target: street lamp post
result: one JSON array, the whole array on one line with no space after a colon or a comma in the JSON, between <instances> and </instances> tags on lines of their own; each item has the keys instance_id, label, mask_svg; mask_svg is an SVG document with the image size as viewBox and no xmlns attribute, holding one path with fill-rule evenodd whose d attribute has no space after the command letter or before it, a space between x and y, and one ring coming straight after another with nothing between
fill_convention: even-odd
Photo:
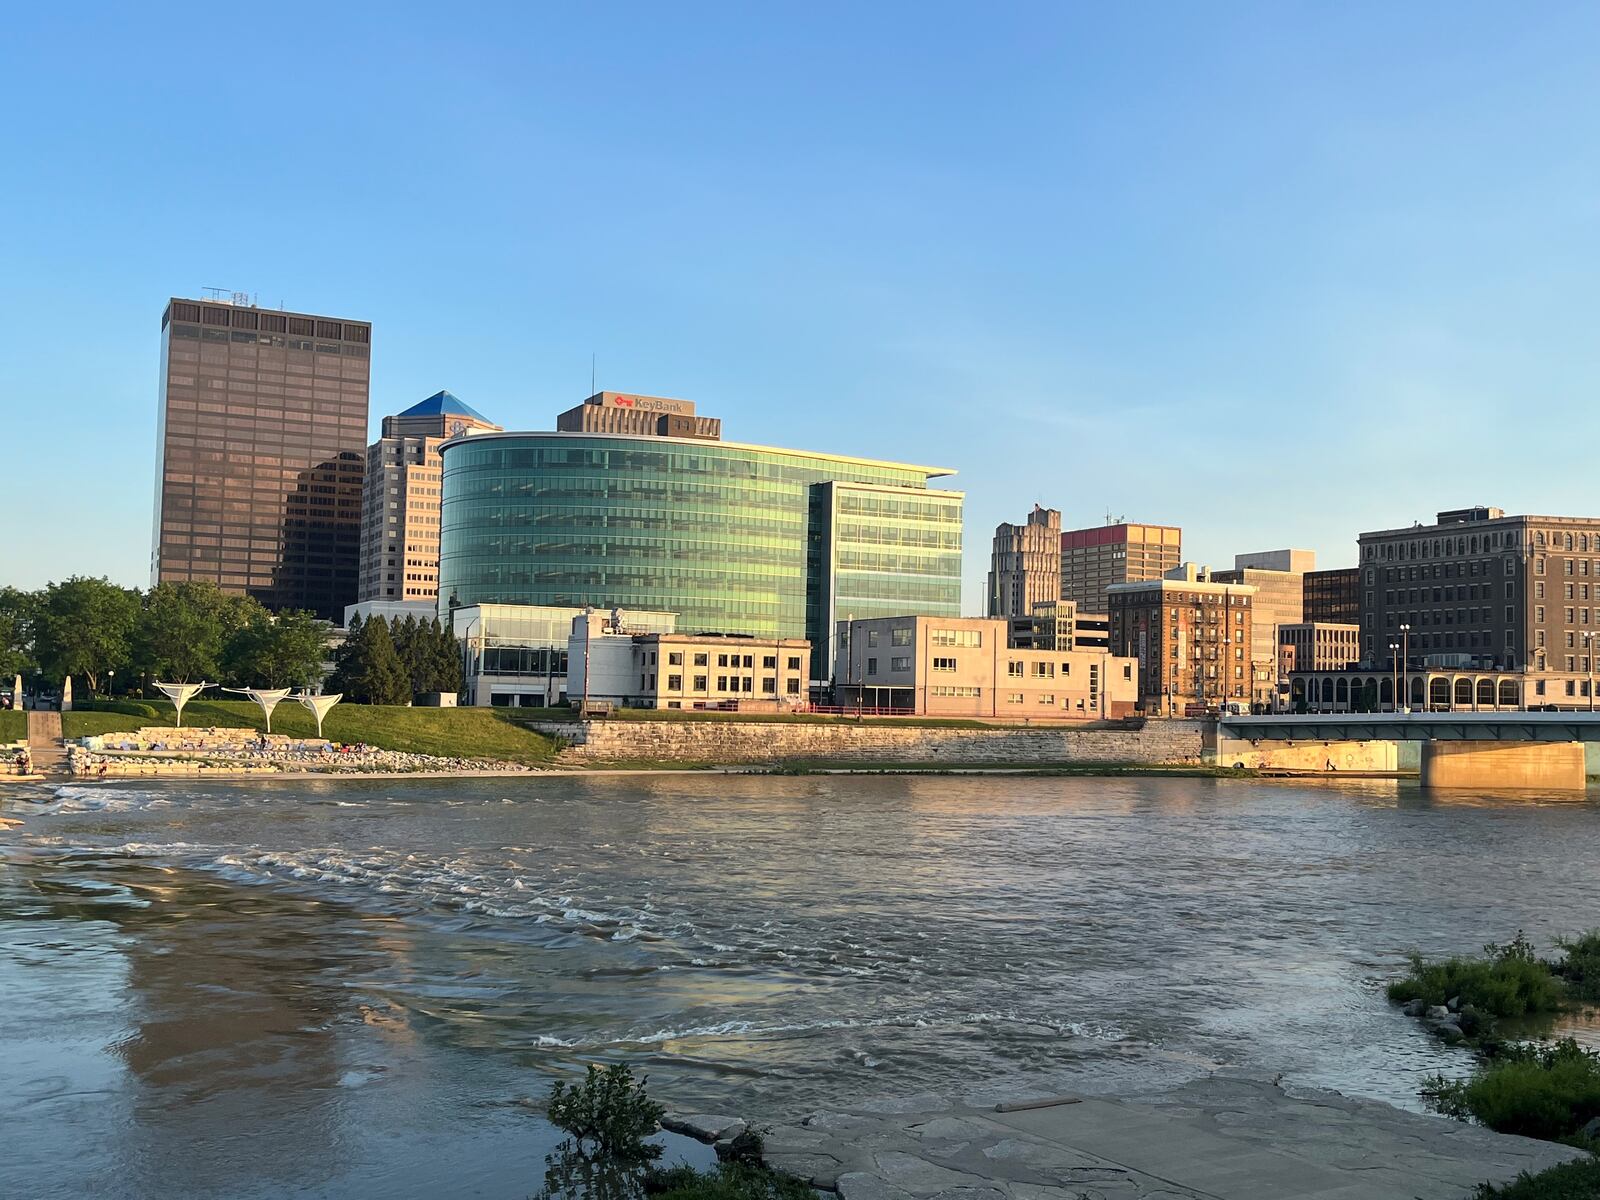
<instances>
[{"instance_id":1,"label":"street lamp post","mask_svg":"<svg viewBox=\"0 0 1600 1200\"><path fill-rule=\"evenodd\" d=\"M107 674L107 690L106 694L108 699L112 698L114 691L114 681L115 669L108 669Z\"/></svg>"},{"instance_id":2,"label":"street lamp post","mask_svg":"<svg viewBox=\"0 0 1600 1200\"><path fill-rule=\"evenodd\" d=\"M1392 711L1399 713L1399 692L1400 682L1398 653L1401 648L1399 643L1392 642L1388 644L1391 652L1391 672L1394 682L1394 689L1392 697Z\"/></svg>"},{"instance_id":3,"label":"street lamp post","mask_svg":"<svg viewBox=\"0 0 1600 1200\"><path fill-rule=\"evenodd\" d=\"M1401 662L1402 666L1401 679L1402 686L1407 683L1406 673L1409 669L1409 631L1411 627L1408 623L1403 623L1399 626L1402 637L1402 647ZM1399 710L1409 713L1409 688L1407 687L1407 693L1404 706ZM1399 697L1397 692L1397 702Z\"/></svg>"}]
</instances>

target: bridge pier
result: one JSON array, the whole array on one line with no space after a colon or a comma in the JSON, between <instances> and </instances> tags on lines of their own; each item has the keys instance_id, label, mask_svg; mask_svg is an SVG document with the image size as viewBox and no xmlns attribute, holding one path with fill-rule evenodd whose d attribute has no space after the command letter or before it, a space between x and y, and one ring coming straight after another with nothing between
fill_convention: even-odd
<instances>
[{"instance_id":1,"label":"bridge pier","mask_svg":"<svg viewBox=\"0 0 1600 1200\"><path fill-rule=\"evenodd\" d=\"M1421 744L1421 784L1427 788L1475 790L1524 790L1582 792L1586 787L1584 744L1579 742L1432 741Z\"/></svg>"}]
</instances>

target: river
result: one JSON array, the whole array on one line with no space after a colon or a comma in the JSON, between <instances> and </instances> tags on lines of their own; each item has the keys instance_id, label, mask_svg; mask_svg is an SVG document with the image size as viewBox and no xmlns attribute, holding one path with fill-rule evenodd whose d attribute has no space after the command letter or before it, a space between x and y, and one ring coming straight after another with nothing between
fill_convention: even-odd
<instances>
[{"instance_id":1,"label":"river","mask_svg":"<svg viewBox=\"0 0 1600 1200\"><path fill-rule=\"evenodd\" d=\"M1381 987L1410 950L1469 951L1523 929L1538 942L1600 924L1596 804L1427 796L1410 784L1118 778L733 776L659 774L490 780L108 783L9 794L27 824L0 836L0 1107L8 1133L0 1193L34 1197L522 1197L537 1189L552 1135L526 1104L586 1062L627 1061L649 1076L652 1092L677 1109L787 1118L835 1101L926 1090L1118 1089L1234 1064L1412 1106L1420 1077L1466 1064L1384 1003Z\"/></svg>"}]
</instances>

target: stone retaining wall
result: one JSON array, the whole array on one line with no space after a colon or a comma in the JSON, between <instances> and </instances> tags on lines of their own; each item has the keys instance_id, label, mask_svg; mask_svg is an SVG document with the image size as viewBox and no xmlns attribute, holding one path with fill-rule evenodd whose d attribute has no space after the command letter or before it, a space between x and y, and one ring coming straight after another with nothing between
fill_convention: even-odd
<instances>
[{"instance_id":1,"label":"stone retaining wall","mask_svg":"<svg viewBox=\"0 0 1600 1200\"><path fill-rule=\"evenodd\" d=\"M885 722L815 724L724 720L617 720L539 724L535 728L570 742L563 758L574 763L661 761L724 765L794 762L897 763L912 765L956 764L1022 766L1073 763L1197 764L1203 761L1206 723L1198 720L1150 720L1140 729L1009 727L973 728L937 728L897 725Z\"/></svg>"}]
</instances>

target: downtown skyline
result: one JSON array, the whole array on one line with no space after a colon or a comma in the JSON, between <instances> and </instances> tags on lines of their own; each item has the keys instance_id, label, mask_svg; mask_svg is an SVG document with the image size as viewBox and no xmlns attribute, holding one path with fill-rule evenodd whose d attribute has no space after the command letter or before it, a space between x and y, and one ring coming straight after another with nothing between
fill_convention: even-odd
<instances>
[{"instance_id":1,"label":"downtown skyline","mask_svg":"<svg viewBox=\"0 0 1600 1200\"><path fill-rule=\"evenodd\" d=\"M1508 29L1492 9L1424 7L1305 15L1250 9L1153 19L1028 9L961 15L909 37L891 13L736 14L675 26L647 10L534 21L506 8L492 38L399 10L379 28L341 17L324 45L275 30L150 31L117 11L21 17L5 86L24 93L64 79L53 109L4 137L22 182L0 197L12 241L0 296L11 486L37 513L11 530L0 583L29 587L77 573L142 585L148 574L162 303L212 284L253 293L263 305L347 313L373 324L371 426L445 387L510 429L544 429L596 386L684 398L724 417L729 440L950 466L967 499L963 610L981 611L990 532L1041 502L1073 529L1113 517L1183 526L1185 558L1226 568L1236 553L1289 544L1315 549L1324 567L1354 564L1356 536L1476 503L1517 511L1592 513L1590 412L1600 361L1588 335L1598 169L1585 118L1600 97L1580 49L1599 29L1594 13L1555 5ZM322 138L277 115L288 95L298 111L337 114ZM194 67L227 51L227 78L199 85ZM339 53L342 34L370 41L360 60ZM440 45L445 78L428 81Z\"/></svg>"}]
</instances>

